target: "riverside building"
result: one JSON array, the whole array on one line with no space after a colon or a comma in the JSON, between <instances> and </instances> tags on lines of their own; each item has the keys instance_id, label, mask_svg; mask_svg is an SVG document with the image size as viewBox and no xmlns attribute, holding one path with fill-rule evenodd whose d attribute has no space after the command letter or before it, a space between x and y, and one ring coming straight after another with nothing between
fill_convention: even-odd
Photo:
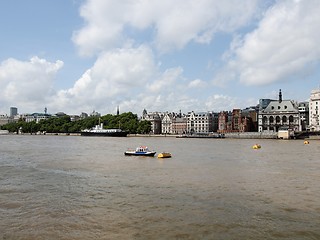
<instances>
[{"instance_id":1,"label":"riverside building","mask_svg":"<svg viewBox=\"0 0 320 240\"><path fill-rule=\"evenodd\" d=\"M309 120L310 124L309 127L310 131L320 131L320 122L319 124L320 116L319 108L320 106L320 89L316 89L318 90L312 90L311 93L309 103Z\"/></svg>"},{"instance_id":2,"label":"riverside building","mask_svg":"<svg viewBox=\"0 0 320 240\"><path fill-rule=\"evenodd\" d=\"M263 99L260 100L260 105L258 121L258 132L262 132L266 131L277 132L281 129L296 131L300 131L301 129L300 118L300 114L298 104L291 100L282 100L281 88L279 91L279 100Z\"/></svg>"},{"instance_id":3,"label":"riverside building","mask_svg":"<svg viewBox=\"0 0 320 240\"><path fill-rule=\"evenodd\" d=\"M187 133L192 134L196 133L199 134L208 134L213 131L213 117L212 113L208 112L202 112L196 113L192 111L193 112L189 112L187 116Z\"/></svg>"}]
</instances>

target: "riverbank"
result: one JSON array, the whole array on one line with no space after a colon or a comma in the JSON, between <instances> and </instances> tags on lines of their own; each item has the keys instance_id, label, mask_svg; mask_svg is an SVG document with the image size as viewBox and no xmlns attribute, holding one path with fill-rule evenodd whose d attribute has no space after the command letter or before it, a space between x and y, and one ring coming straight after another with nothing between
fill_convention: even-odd
<instances>
[{"instance_id":1,"label":"riverbank","mask_svg":"<svg viewBox=\"0 0 320 240\"><path fill-rule=\"evenodd\" d=\"M186 138L196 138L217 139L229 138L242 139L275 139L279 138L277 133L269 132L243 132L241 133L232 133L216 134L218 133L207 135L183 135L165 134L167 135L159 134L129 134L128 137L165 137Z\"/></svg>"},{"instance_id":2,"label":"riverbank","mask_svg":"<svg viewBox=\"0 0 320 240\"><path fill-rule=\"evenodd\" d=\"M165 134L128 134L127 137L159 137L180 138L194 138L217 139L229 138L238 139L279 139L278 137L278 133L276 132L243 132L241 133L225 133L221 135L217 134L205 135L187 135ZM81 134L79 133L47 133L43 134L35 133L30 134L30 133L17 134L15 133L1 132L0 136L1 135L36 135L59 136L81 136ZM296 138L292 138L295 139L301 139L320 140L320 135L300 135Z\"/></svg>"}]
</instances>

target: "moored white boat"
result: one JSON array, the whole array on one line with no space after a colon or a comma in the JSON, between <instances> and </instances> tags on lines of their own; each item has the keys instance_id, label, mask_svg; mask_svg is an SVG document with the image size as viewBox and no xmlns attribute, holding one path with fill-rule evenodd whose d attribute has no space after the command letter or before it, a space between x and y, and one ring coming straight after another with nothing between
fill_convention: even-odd
<instances>
[{"instance_id":1,"label":"moored white boat","mask_svg":"<svg viewBox=\"0 0 320 240\"><path fill-rule=\"evenodd\" d=\"M103 123L99 124L101 125L96 125L94 128L90 129L86 129L82 131L81 132L81 136L96 136L113 137L126 137L128 133L120 129L104 129L103 127Z\"/></svg>"},{"instance_id":2,"label":"moored white boat","mask_svg":"<svg viewBox=\"0 0 320 240\"><path fill-rule=\"evenodd\" d=\"M148 156L152 157L157 153L154 151L150 151L147 146L140 146L138 147L134 150L129 150L125 151L125 153L124 154L128 156Z\"/></svg>"}]
</instances>

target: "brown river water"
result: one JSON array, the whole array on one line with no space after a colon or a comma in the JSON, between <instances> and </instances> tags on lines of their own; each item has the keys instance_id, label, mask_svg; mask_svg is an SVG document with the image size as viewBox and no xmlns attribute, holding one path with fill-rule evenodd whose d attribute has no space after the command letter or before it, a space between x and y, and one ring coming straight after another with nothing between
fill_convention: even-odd
<instances>
[{"instance_id":1,"label":"brown river water","mask_svg":"<svg viewBox=\"0 0 320 240\"><path fill-rule=\"evenodd\" d=\"M27 136L5 135L0 137L0 239L159 239L320 239L320 140L313 140L306 146L302 140L252 140L218 139L179 139L172 137L143 137L109 138L70 136ZM172 152L172 158L161 160L157 158L124 156L124 150L146 144L151 150ZM252 147L257 141L263 147L255 151Z\"/></svg>"}]
</instances>

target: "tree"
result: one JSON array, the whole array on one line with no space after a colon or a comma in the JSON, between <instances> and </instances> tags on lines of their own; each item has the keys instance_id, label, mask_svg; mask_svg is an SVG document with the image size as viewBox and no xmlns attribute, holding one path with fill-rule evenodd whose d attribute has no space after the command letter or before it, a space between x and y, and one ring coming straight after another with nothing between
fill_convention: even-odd
<instances>
[{"instance_id":1,"label":"tree","mask_svg":"<svg viewBox=\"0 0 320 240\"><path fill-rule=\"evenodd\" d=\"M120 115L114 115L108 114L104 116L100 117L94 116L83 119L75 122L71 122L70 116L66 115L61 117L53 117L46 120L41 120L38 124L34 121L28 123L22 120L14 123L8 123L1 128L10 132L17 132L21 128L24 133L35 133L39 131L43 132L52 133L76 133L82 131L80 130L89 129L100 123L104 123L104 128L110 129L111 128L120 128L125 131L132 134L140 133L143 134L151 132L151 123L148 121L139 121L137 115L131 112L127 112Z\"/></svg>"}]
</instances>

